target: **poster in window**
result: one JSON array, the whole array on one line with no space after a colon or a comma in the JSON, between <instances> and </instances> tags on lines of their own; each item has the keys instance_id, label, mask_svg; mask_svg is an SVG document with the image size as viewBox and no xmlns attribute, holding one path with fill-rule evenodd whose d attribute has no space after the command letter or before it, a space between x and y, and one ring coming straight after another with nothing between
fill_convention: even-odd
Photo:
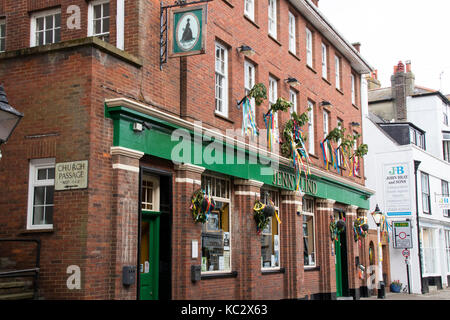
<instances>
[{"instance_id":1,"label":"poster in window","mask_svg":"<svg viewBox=\"0 0 450 320\"><path fill-rule=\"evenodd\" d=\"M224 245L223 250L225 251L229 251L230 249L230 233L228 232L224 232L223 235L223 247Z\"/></svg>"},{"instance_id":2,"label":"poster in window","mask_svg":"<svg viewBox=\"0 0 450 320\"><path fill-rule=\"evenodd\" d=\"M206 19L207 5L192 6L179 9L175 9L171 11L170 27L169 32L170 37L169 44L169 57L176 57L201 54L205 53L206 27Z\"/></svg>"},{"instance_id":3,"label":"poster in window","mask_svg":"<svg viewBox=\"0 0 450 320\"><path fill-rule=\"evenodd\" d=\"M218 232L219 230L219 217L218 213L213 213L210 213L206 224L206 231L209 232Z\"/></svg>"}]
</instances>

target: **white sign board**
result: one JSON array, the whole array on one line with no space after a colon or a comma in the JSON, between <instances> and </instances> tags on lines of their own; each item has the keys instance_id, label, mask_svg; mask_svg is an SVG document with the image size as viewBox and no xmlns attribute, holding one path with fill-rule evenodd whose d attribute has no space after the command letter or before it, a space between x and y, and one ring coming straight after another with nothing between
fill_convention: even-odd
<instances>
[{"instance_id":1,"label":"white sign board","mask_svg":"<svg viewBox=\"0 0 450 320\"><path fill-rule=\"evenodd\" d=\"M83 189L87 188L88 184L88 160L79 161L60 163L55 164L55 190L58 191L66 190Z\"/></svg>"},{"instance_id":2,"label":"white sign board","mask_svg":"<svg viewBox=\"0 0 450 320\"><path fill-rule=\"evenodd\" d=\"M412 248L412 234L411 225L410 221L394 221L392 224L393 228L394 240L394 245L393 243L394 248L398 248L398 249L402 248L404 249L408 248Z\"/></svg>"},{"instance_id":3,"label":"white sign board","mask_svg":"<svg viewBox=\"0 0 450 320\"><path fill-rule=\"evenodd\" d=\"M385 211L388 216L407 216L411 215L411 198L410 196L411 180L409 168L409 163L399 163L395 164L383 165L384 200L385 206Z\"/></svg>"}]
</instances>

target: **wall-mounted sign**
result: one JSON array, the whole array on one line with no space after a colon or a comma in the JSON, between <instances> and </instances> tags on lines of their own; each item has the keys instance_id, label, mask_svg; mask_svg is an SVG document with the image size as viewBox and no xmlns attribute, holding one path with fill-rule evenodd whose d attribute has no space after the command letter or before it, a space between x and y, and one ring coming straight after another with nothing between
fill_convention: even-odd
<instances>
[{"instance_id":1,"label":"wall-mounted sign","mask_svg":"<svg viewBox=\"0 0 450 320\"><path fill-rule=\"evenodd\" d=\"M195 6L171 10L170 28L169 31L170 36L169 45L169 57L175 57L193 55L205 53L206 33L206 19L207 7L205 3L204 5Z\"/></svg>"},{"instance_id":2,"label":"wall-mounted sign","mask_svg":"<svg viewBox=\"0 0 450 320\"><path fill-rule=\"evenodd\" d=\"M412 236L411 225L410 221L405 220L407 221L394 221L393 223L394 245L393 243L394 248L402 249L411 248L412 248Z\"/></svg>"},{"instance_id":3,"label":"wall-mounted sign","mask_svg":"<svg viewBox=\"0 0 450 320\"><path fill-rule=\"evenodd\" d=\"M295 188L296 180L295 175L287 172L279 171L274 171L273 179L272 184L275 186L291 190ZM317 186L317 182L311 179L306 179L302 176L300 179L300 187L303 192L312 195L316 195L318 191Z\"/></svg>"},{"instance_id":4,"label":"wall-mounted sign","mask_svg":"<svg viewBox=\"0 0 450 320\"><path fill-rule=\"evenodd\" d=\"M87 188L88 184L88 160L79 161L60 163L55 164L55 191L70 190L79 189L83 189Z\"/></svg>"},{"instance_id":5,"label":"wall-mounted sign","mask_svg":"<svg viewBox=\"0 0 450 320\"><path fill-rule=\"evenodd\" d=\"M388 216L407 216L411 215L410 179L409 164L407 163L399 163L397 164L389 164L383 166L384 194L385 211Z\"/></svg>"},{"instance_id":6,"label":"wall-mounted sign","mask_svg":"<svg viewBox=\"0 0 450 320\"><path fill-rule=\"evenodd\" d=\"M443 209L450 209L450 196L446 195L436 195L436 203L438 204L438 208Z\"/></svg>"}]
</instances>

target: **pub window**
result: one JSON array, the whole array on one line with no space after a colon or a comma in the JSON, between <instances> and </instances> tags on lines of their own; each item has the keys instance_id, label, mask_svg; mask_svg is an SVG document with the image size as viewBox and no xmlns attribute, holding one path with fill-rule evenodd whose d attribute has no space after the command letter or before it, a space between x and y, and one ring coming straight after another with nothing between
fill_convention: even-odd
<instances>
[{"instance_id":1,"label":"pub window","mask_svg":"<svg viewBox=\"0 0 450 320\"><path fill-rule=\"evenodd\" d=\"M141 203L141 209L145 211L155 211L155 212L159 211L159 181L157 177L150 176L144 175L142 179Z\"/></svg>"},{"instance_id":2,"label":"pub window","mask_svg":"<svg viewBox=\"0 0 450 320\"><path fill-rule=\"evenodd\" d=\"M55 168L55 159L48 159L34 159L30 161L29 179L28 210L27 229L53 229L54 190Z\"/></svg>"},{"instance_id":3,"label":"pub window","mask_svg":"<svg viewBox=\"0 0 450 320\"><path fill-rule=\"evenodd\" d=\"M261 269L272 268L280 268L280 227L277 219L274 215L270 220L266 228L262 230L261 235ZM264 204L269 205L273 205L279 217L279 194L277 191L262 189L261 192L261 200Z\"/></svg>"},{"instance_id":4,"label":"pub window","mask_svg":"<svg viewBox=\"0 0 450 320\"><path fill-rule=\"evenodd\" d=\"M88 36L94 36L98 37L104 41L109 42L110 38L110 5L109 0L97 0L93 1L89 4L88 15Z\"/></svg>"},{"instance_id":5,"label":"pub window","mask_svg":"<svg viewBox=\"0 0 450 320\"><path fill-rule=\"evenodd\" d=\"M303 228L303 233L304 255L304 266L310 267L315 266L316 262L315 255L315 230L314 207L314 199L310 198L304 198L302 204Z\"/></svg>"},{"instance_id":6,"label":"pub window","mask_svg":"<svg viewBox=\"0 0 450 320\"><path fill-rule=\"evenodd\" d=\"M207 175L202 175L202 189L211 196L215 204L214 209L208 213L207 222L202 225L202 239L201 272L231 272L231 241L230 218L230 183L228 179Z\"/></svg>"},{"instance_id":7,"label":"pub window","mask_svg":"<svg viewBox=\"0 0 450 320\"><path fill-rule=\"evenodd\" d=\"M31 47L38 46L60 42L61 38L61 9L55 9L34 13L31 17L31 28L30 37L31 35L30 43Z\"/></svg>"}]
</instances>

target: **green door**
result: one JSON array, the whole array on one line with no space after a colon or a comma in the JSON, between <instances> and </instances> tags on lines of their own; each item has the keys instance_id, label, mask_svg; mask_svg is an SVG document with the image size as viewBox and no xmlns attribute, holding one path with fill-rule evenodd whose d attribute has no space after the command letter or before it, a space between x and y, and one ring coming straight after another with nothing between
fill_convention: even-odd
<instances>
[{"instance_id":1,"label":"green door","mask_svg":"<svg viewBox=\"0 0 450 320\"><path fill-rule=\"evenodd\" d=\"M141 237L140 280L140 300L159 300L159 254L160 222L160 212L142 211Z\"/></svg>"},{"instance_id":2,"label":"green door","mask_svg":"<svg viewBox=\"0 0 450 320\"><path fill-rule=\"evenodd\" d=\"M336 276L336 293L337 297L341 297L343 296L342 287L342 270L341 249L341 235L342 234L338 233L338 239L335 243L335 256Z\"/></svg>"}]
</instances>

